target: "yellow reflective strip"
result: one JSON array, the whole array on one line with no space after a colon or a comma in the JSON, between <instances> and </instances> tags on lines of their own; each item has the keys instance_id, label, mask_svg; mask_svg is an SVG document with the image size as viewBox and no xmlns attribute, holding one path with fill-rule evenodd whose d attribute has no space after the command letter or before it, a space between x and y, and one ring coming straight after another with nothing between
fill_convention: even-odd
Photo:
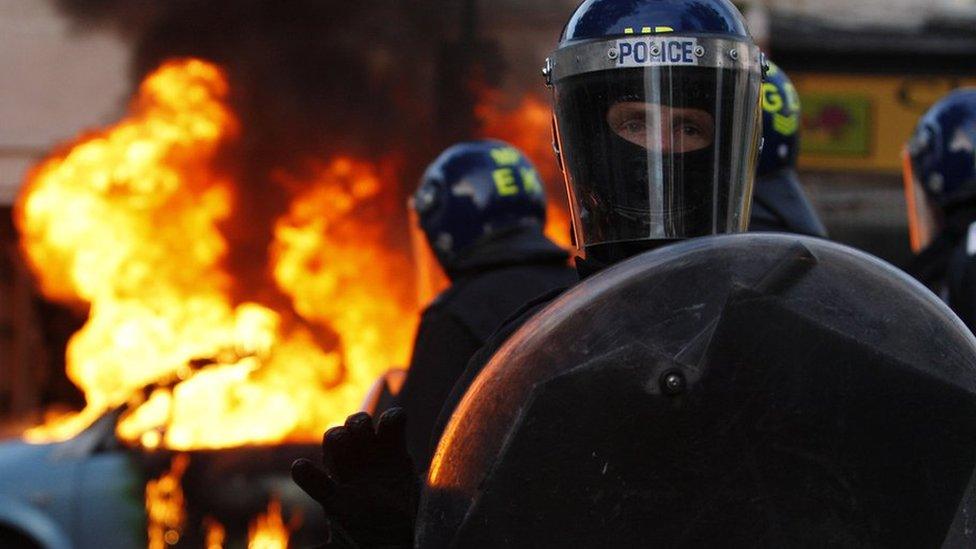
<instances>
[{"instance_id":1,"label":"yellow reflective strip","mask_svg":"<svg viewBox=\"0 0 976 549\"><path fill-rule=\"evenodd\" d=\"M790 136L796 133L799 129L800 117L795 113L789 116L784 116L777 113L773 113L773 129L784 136Z\"/></svg>"},{"instance_id":2,"label":"yellow reflective strip","mask_svg":"<svg viewBox=\"0 0 976 549\"><path fill-rule=\"evenodd\" d=\"M674 32L674 28L667 26L659 26L655 28L655 32L660 33L665 33Z\"/></svg>"},{"instance_id":3,"label":"yellow reflective strip","mask_svg":"<svg viewBox=\"0 0 976 549\"><path fill-rule=\"evenodd\" d=\"M497 165L502 166L517 165L521 159L521 155L519 151L510 147L505 148L491 149L490 154Z\"/></svg>"},{"instance_id":4,"label":"yellow reflective strip","mask_svg":"<svg viewBox=\"0 0 976 549\"><path fill-rule=\"evenodd\" d=\"M773 83L767 82L762 84L762 107L764 111L772 113L777 113L781 111L784 105L783 99L779 92L778 88Z\"/></svg>"},{"instance_id":5,"label":"yellow reflective strip","mask_svg":"<svg viewBox=\"0 0 976 549\"><path fill-rule=\"evenodd\" d=\"M635 33L634 28L630 27L624 29L624 33L627 34L633 34Z\"/></svg>"},{"instance_id":6,"label":"yellow reflective strip","mask_svg":"<svg viewBox=\"0 0 976 549\"><path fill-rule=\"evenodd\" d=\"M519 193L520 190L517 184L514 171L510 168L501 168L493 172L493 178L498 192L500 196L511 196Z\"/></svg>"}]
</instances>

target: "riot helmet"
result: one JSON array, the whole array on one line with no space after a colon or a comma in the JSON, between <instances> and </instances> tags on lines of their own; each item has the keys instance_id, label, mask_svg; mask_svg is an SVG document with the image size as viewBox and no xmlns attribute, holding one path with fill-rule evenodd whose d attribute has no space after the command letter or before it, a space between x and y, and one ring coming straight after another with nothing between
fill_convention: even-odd
<instances>
[{"instance_id":1,"label":"riot helmet","mask_svg":"<svg viewBox=\"0 0 976 549\"><path fill-rule=\"evenodd\" d=\"M482 140L457 144L448 148L436 158L426 170L416 191L410 201L410 207L438 261L448 272L480 243L508 232L524 230L531 234L529 245L554 247L542 234L546 219L546 200L542 181L536 169L520 150L507 143L495 140Z\"/></svg>"},{"instance_id":2,"label":"riot helmet","mask_svg":"<svg viewBox=\"0 0 976 549\"><path fill-rule=\"evenodd\" d=\"M903 154L903 171L912 250L918 252L929 245L941 229L952 222L953 215L963 210L972 210L976 200L976 88L956 90L935 104L921 119Z\"/></svg>"},{"instance_id":3,"label":"riot helmet","mask_svg":"<svg viewBox=\"0 0 976 549\"><path fill-rule=\"evenodd\" d=\"M768 68L762 88L763 140L754 188L750 227L751 231L765 231L788 232L826 238L827 230L804 193L796 172L796 167L800 144L801 104L797 91L786 73L772 62L768 62Z\"/></svg>"},{"instance_id":4,"label":"riot helmet","mask_svg":"<svg viewBox=\"0 0 976 549\"><path fill-rule=\"evenodd\" d=\"M555 144L566 180L579 256L598 260L624 257L658 242L720 233L739 232L746 229L759 139L759 115L762 55L748 34L741 14L728 0L587 0L578 7L563 31L557 50L548 58L544 72L553 94Z\"/></svg>"},{"instance_id":5,"label":"riot helmet","mask_svg":"<svg viewBox=\"0 0 976 549\"><path fill-rule=\"evenodd\" d=\"M757 177L765 177L780 171L795 169L798 158L801 121L801 105L798 93L789 77L774 62L768 62L768 68L762 87L763 144L757 169Z\"/></svg>"},{"instance_id":6,"label":"riot helmet","mask_svg":"<svg viewBox=\"0 0 976 549\"><path fill-rule=\"evenodd\" d=\"M595 275L558 298L511 336L473 383L448 424L431 465L420 509L417 541L420 547L931 547L973 546L976 497L968 487L976 460L976 339L947 307L917 282L880 259L829 241L794 235L749 233L696 239L644 253Z\"/></svg>"}]
</instances>

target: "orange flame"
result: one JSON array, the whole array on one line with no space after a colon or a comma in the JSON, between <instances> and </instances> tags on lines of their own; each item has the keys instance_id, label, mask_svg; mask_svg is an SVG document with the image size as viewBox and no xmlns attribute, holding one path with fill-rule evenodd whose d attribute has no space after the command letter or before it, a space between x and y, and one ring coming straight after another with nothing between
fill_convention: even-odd
<instances>
[{"instance_id":1,"label":"orange flame","mask_svg":"<svg viewBox=\"0 0 976 549\"><path fill-rule=\"evenodd\" d=\"M370 164L344 157L322 164L310 183L275 174L276 183L302 189L276 227L273 264L266 267L282 290L292 298L294 310L232 300L233 274L222 264L229 250L222 223L235 216L235 179L220 169L219 154L239 135L239 125L227 103L228 83L219 67L193 59L168 62L143 82L126 118L113 127L88 135L31 171L15 212L24 251L47 298L90 307L89 323L70 341L67 357L69 378L86 394L87 406L80 414L24 433L27 440L37 442L70 438L112 407L129 406L116 431L122 440L183 450L318 439L323 431L354 411L378 373L407 359L415 316L400 257L370 223L388 224L388 211L366 220L359 213L379 201L381 174Z\"/></svg>"},{"instance_id":2,"label":"orange flame","mask_svg":"<svg viewBox=\"0 0 976 549\"><path fill-rule=\"evenodd\" d=\"M205 549L223 549L226 537L226 530L222 524L215 520L209 517L203 522L206 529L205 540Z\"/></svg>"},{"instance_id":3,"label":"orange flame","mask_svg":"<svg viewBox=\"0 0 976 549\"><path fill-rule=\"evenodd\" d=\"M304 318L314 323L326 325L342 335L342 344L347 362L357 366L347 373L347 381L356 387L356 398L362 398L361 388L366 387L393 365L403 360L411 346L417 320L408 307L412 297L412 285L407 283L411 269L408 255L389 252L385 234L389 212L377 200L384 180L392 180L392 168L383 174L369 164L342 156L328 164L317 166L312 184L297 194L288 213L275 226L275 242L272 247L275 279L280 288L292 297L295 310ZM296 188L301 183L283 174L278 174L279 181L287 188Z\"/></svg>"},{"instance_id":4,"label":"orange flame","mask_svg":"<svg viewBox=\"0 0 976 549\"><path fill-rule=\"evenodd\" d=\"M280 501L272 500L269 504L266 513L258 516L249 526L248 549L287 549L290 532L282 517Z\"/></svg>"},{"instance_id":5,"label":"orange flame","mask_svg":"<svg viewBox=\"0 0 976 549\"><path fill-rule=\"evenodd\" d=\"M174 545L179 542L185 521L184 498L181 480L189 464L189 457L183 453L174 458L170 470L158 479L148 481L145 490L145 501L148 523L148 549L160 549Z\"/></svg>"},{"instance_id":6,"label":"orange flame","mask_svg":"<svg viewBox=\"0 0 976 549\"><path fill-rule=\"evenodd\" d=\"M548 202L546 233L552 240L565 247L571 247L570 223L562 174L556 161L552 145L552 116L550 107L546 101L532 94L528 94L513 102L498 90L485 90L480 93L480 100L475 109L475 115L481 126L480 134L487 138L501 139L512 144L524 152L535 164L546 185Z\"/></svg>"}]
</instances>

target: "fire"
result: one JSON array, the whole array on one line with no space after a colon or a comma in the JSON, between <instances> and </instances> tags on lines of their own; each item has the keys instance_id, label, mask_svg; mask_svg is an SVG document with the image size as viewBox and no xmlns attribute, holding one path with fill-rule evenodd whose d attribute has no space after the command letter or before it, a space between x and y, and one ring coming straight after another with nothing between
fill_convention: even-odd
<instances>
[{"instance_id":1,"label":"fire","mask_svg":"<svg viewBox=\"0 0 976 549\"><path fill-rule=\"evenodd\" d=\"M83 136L36 166L25 183L15 213L23 250L46 297L89 311L88 323L72 338L67 352L68 376L86 394L87 408L24 433L29 442L69 439L111 409L126 408L116 432L122 440L148 448L194 449L318 440L322 432L356 409L373 381L388 368L406 363L418 314L406 235L391 234L390 221L404 205L396 192L398 158L373 162L340 153L309 161L303 171L280 169L266 174L267 184L283 190L291 201L273 222L267 264L258 265L269 287L247 294L285 296L257 303L234 298L238 278L228 265L230 227L241 223L241 183L228 154L243 131L228 101L230 87L220 67L200 60L184 59L167 62L142 83L126 117L115 125ZM569 225L549 144L549 108L533 95L509 104L494 92L485 94L476 114L482 122L482 134L511 141L533 158L550 186L549 234L559 243L568 244Z\"/></svg>"},{"instance_id":2,"label":"fire","mask_svg":"<svg viewBox=\"0 0 976 549\"><path fill-rule=\"evenodd\" d=\"M514 145L525 153L535 164L546 185L548 201L546 233L552 240L565 247L571 247L570 230L571 224L563 182L563 177L554 156L552 145L552 116L550 107L546 101L533 94L526 94L514 102L497 90L486 89L479 94L480 99L474 113L481 126L481 133L484 137L504 140Z\"/></svg>"},{"instance_id":3,"label":"fire","mask_svg":"<svg viewBox=\"0 0 976 549\"><path fill-rule=\"evenodd\" d=\"M182 450L318 440L324 430L355 410L372 381L384 370L407 359L416 316L404 259L385 239L379 226L388 226L383 169L341 154L312 168L311 175L269 174L269 182L291 190L294 201L275 225L271 264L261 266L292 304L237 302L232 296L235 276L224 263L228 253L227 221L236 218L239 184L222 155L241 133L239 123L228 104L229 86L221 69L204 61L189 59L166 63L143 82L126 118L114 126L90 134L44 161L28 176L15 213L25 253L47 298L89 309L88 324L72 338L67 353L68 375L86 395L87 407L81 413L27 432L24 438L37 442L70 438L111 408L128 407L116 433L125 441Z\"/></svg>"},{"instance_id":4,"label":"fire","mask_svg":"<svg viewBox=\"0 0 976 549\"><path fill-rule=\"evenodd\" d=\"M179 542L186 517L184 509L184 496L181 484L182 477L189 464L189 457L184 454L179 454L173 460L170 470L165 473L158 479L149 481L146 486L145 493L145 501L148 523L148 549L162 549L168 546L172 546Z\"/></svg>"},{"instance_id":5,"label":"fire","mask_svg":"<svg viewBox=\"0 0 976 549\"><path fill-rule=\"evenodd\" d=\"M360 389L368 386L389 368L403 360L411 346L417 315L407 313L405 306L412 296L412 285L405 284L405 274L412 271L407 254L389 254L386 242L386 220L391 213L390 206L377 200L385 182L394 179L392 166L381 172L368 163L341 157L328 164L315 166L313 183L297 194L288 213L277 222L273 247L274 277L279 287L292 297L295 310L304 318L314 323L328 326L342 335L342 346L348 362L357 367L347 372L347 387L355 387L354 398L361 399L364 393ZM287 188L299 188L299 182L284 174L278 174L279 182Z\"/></svg>"},{"instance_id":6,"label":"fire","mask_svg":"<svg viewBox=\"0 0 976 549\"><path fill-rule=\"evenodd\" d=\"M222 524L212 518L208 518L203 522L206 529L205 542L205 549L223 549L226 537L226 530Z\"/></svg>"},{"instance_id":7,"label":"fire","mask_svg":"<svg viewBox=\"0 0 976 549\"><path fill-rule=\"evenodd\" d=\"M269 503L267 512L257 517L251 524L249 528L248 549L287 549L289 537L289 528L284 522L282 515L280 502L273 500Z\"/></svg>"},{"instance_id":8,"label":"fire","mask_svg":"<svg viewBox=\"0 0 976 549\"><path fill-rule=\"evenodd\" d=\"M145 491L145 500L148 522L148 549L161 549L175 545L180 542L186 521L184 493L181 484L182 478L189 464L189 455L179 453L173 460L170 470L166 472L158 479L148 481ZM248 530L248 549L287 549L291 529L284 521L280 502L272 498L265 513L258 516L250 523ZM203 524L206 530L204 544L207 549L221 549L224 545L227 537L226 530L222 524L211 517L207 517Z\"/></svg>"}]
</instances>

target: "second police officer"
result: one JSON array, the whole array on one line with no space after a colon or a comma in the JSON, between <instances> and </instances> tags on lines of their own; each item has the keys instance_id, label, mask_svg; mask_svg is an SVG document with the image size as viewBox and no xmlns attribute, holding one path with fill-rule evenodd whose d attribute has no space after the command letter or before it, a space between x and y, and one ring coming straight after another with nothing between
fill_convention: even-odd
<instances>
[{"instance_id":1,"label":"second police officer","mask_svg":"<svg viewBox=\"0 0 976 549\"><path fill-rule=\"evenodd\" d=\"M976 328L976 89L962 89L952 93L934 105L921 119L905 153L904 176L912 249L918 254L907 268L908 272L943 298L971 330Z\"/></svg>"},{"instance_id":2,"label":"second police officer","mask_svg":"<svg viewBox=\"0 0 976 549\"><path fill-rule=\"evenodd\" d=\"M487 140L457 144L444 151L427 169L410 204L430 248L451 284L423 311L407 376L396 402L407 414L407 441L411 455L419 471L425 471L432 444L431 433L441 407L472 355L483 345L500 324L525 303L556 288L565 288L579 280L568 264L569 254L545 236L546 198L537 170L518 149L504 142Z\"/></svg>"},{"instance_id":3,"label":"second police officer","mask_svg":"<svg viewBox=\"0 0 976 549\"><path fill-rule=\"evenodd\" d=\"M758 163L751 215L750 230L794 233L823 238L827 238L827 230L804 194L796 170L797 160L800 151L801 105L797 91L786 73L773 63L770 63L762 90L763 128L763 145Z\"/></svg>"}]
</instances>

